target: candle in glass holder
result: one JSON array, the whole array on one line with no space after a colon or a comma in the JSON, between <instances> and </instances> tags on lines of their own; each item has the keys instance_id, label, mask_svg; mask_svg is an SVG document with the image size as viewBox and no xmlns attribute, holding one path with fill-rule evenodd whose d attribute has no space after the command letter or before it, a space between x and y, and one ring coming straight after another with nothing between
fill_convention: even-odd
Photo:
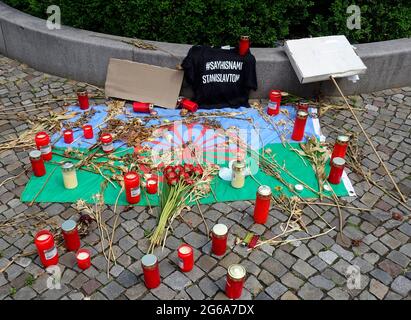
<instances>
[{"instance_id":1,"label":"candle in glass holder","mask_svg":"<svg viewBox=\"0 0 411 320\"><path fill-rule=\"evenodd\" d=\"M41 156L41 151L37 150L32 150L29 154L29 156L33 172L34 175L38 177L44 176L46 172L44 161Z\"/></svg>"},{"instance_id":2,"label":"candle in glass holder","mask_svg":"<svg viewBox=\"0 0 411 320\"><path fill-rule=\"evenodd\" d=\"M66 129L68 130L64 130L63 133L64 142L67 144L71 144L74 140L73 131L70 129Z\"/></svg>"},{"instance_id":3,"label":"candle in glass holder","mask_svg":"<svg viewBox=\"0 0 411 320\"><path fill-rule=\"evenodd\" d=\"M257 190L256 201L254 211L254 220L255 222L260 224L264 224L267 222L269 211L272 192L270 187L266 185L261 185Z\"/></svg>"},{"instance_id":4,"label":"candle in glass holder","mask_svg":"<svg viewBox=\"0 0 411 320\"><path fill-rule=\"evenodd\" d=\"M245 182L245 162L240 160L237 160L233 162L232 167L232 175L231 186L238 189L243 187Z\"/></svg>"},{"instance_id":5,"label":"candle in glass holder","mask_svg":"<svg viewBox=\"0 0 411 320\"><path fill-rule=\"evenodd\" d=\"M303 139L304 135L305 127L308 115L307 111L299 110L297 113L296 119L294 125L293 133L292 134L291 139L295 141L300 141Z\"/></svg>"},{"instance_id":6,"label":"candle in glass holder","mask_svg":"<svg viewBox=\"0 0 411 320\"><path fill-rule=\"evenodd\" d=\"M49 266L58 264L59 257L58 256L57 248L56 248L53 235L47 230L43 230L38 232L35 236L35 240L34 241L41 261L44 267L49 267Z\"/></svg>"},{"instance_id":7,"label":"candle in glass holder","mask_svg":"<svg viewBox=\"0 0 411 320\"><path fill-rule=\"evenodd\" d=\"M280 112L281 99L282 99L281 91L279 90L271 90L269 96L269 100L267 108L267 114L271 116L276 115L278 115Z\"/></svg>"},{"instance_id":8,"label":"candle in glass holder","mask_svg":"<svg viewBox=\"0 0 411 320\"><path fill-rule=\"evenodd\" d=\"M91 265L91 256L89 250L83 249L81 249L77 251L76 256L78 267L83 270L88 269Z\"/></svg>"},{"instance_id":9,"label":"candle in glass holder","mask_svg":"<svg viewBox=\"0 0 411 320\"><path fill-rule=\"evenodd\" d=\"M178 249L179 266L182 272L187 272L191 271L194 265L194 255L193 250L190 246L186 244L182 244Z\"/></svg>"},{"instance_id":10,"label":"candle in glass holder","mask_svg":"<svg viewBox=\"0 0 411 320\"><path fill-rule=\"evenodd\" d=\"M339 157L335 157L331 162L331 169L328 177L328 181L332 184L338 184L340 183L344 168L345 164L345 160L344 159Z\"/></svg>"},{"instance_id":11,"label":"candle in glass holder","mask_svg":"<svg viewBox=\"0 0 411 320\"><path fill-rule=\"evenodd\" d=\"M211 233L212 235L212 253L218 256L224 255L226 251L227 245L228 233L228 229L226 225L222 224L215 224L213 228Z\"/></svg>"},{"instance_id":12,"label":"candle in glass holder","mask_svg":"<svg viewBox=\"0 0 411 320\"><path fill-rule=\"evenodd\" d=\"M347 148L349 140L349 137L344 135L339 135L341 136L338 136L335 144L333 150L331 157L331 160L336 157L345 158Z\"/></svg>"},{"instance_id":13,"label":"candle in glass holder","mask_svg":"<svg viewBox=\"0 0 411 320\"><path fill-rule=\"evenodd\" d=\"M73 189L77 187L78 185L76 170L74 164L68 161L62 164L62 171L64 187L67 189Z\"/></svg>"},{"instance_id":14,"label":"candle in glass holder","mask_svg":"<svg viewBox=\"0 0 411 320\"><path fill-rule=\"evenodd\" d=\"M179 100L179 104L181 107L181 108L190 112L196 112L198 109L198 105L197 103L186 98L180 98Z\"/></svg>"},{"instance_id":15,"label":"candle in glass holder","mask_svg":"<svg viewBox=\"0 0 411 320\"><path fill-rule=\"evenodd\" d=\"M148 178L146 184L146 189L148 194L156 194L158 190L158 180L154 178Z\"/></svg>"},{"instance_id":16,"label":"candle in glass holder","mask_svg":"<svg viewBox=\"0 0 411 320\"><path fill-rule=\"evenodd\" d=\"M142 257L142 258L141 262L144 276L144 280L145 284L148 289L152 289L158 287L160 284L160 273L159 269L158 260L156 256L152 254L147 254Z\"/></svg>"},{"instance_id":17,"label":"candle in glass holder","mask_svg":"<svg viewBox=\"0 0 411 320\"><path fill-rule=\"evenodd\" d=\"M248 36L241 36L239 42L239 47L238 51L241 56L245 56L248 52L250 47L250 37Z\"/></svg>"},{"instance_id":18,"label":"candle in glass holder","mask_svg":"<svg viewBox=\"0 0 411 320\"><path fill-rule=\"evenodd\" d=\"M139 202L140 200L140 180L139 175L135 172L129 172L124 175L124 179L126 196L127 201L131 204L135 204Z\"/></svg>"},{"instance_id":19,"label":"candle in glass holder","mask_svg":"<svg viewBox=\"0 0 411 320\"><path fill-rule=\"evenodd\" d=\"M106 134L101 135L100 140L102 144L102 148L105 153L109 153L113 151L114 149L113 139L111 134L108 133Z\"/></svg>"},{"instance_id":20,"label":"candle in glass holder","mask_svg":"<svg viewBox=\"0 0 411 320\"><path fill-rule=\"evenodd\" d=\"M143 113L149 113L153 110L154 106L152 103L138 102L133 102L133 110L134 112Z\"/></svg>"},{"instance_id":21,"label":"candle in glass holder","mask_svg":"<svg viewBox=\"0 0 411 320\"><path fill-rule=\"evenodd\" d=\"M49 135L45 132L40 132L35 135L35 142L37 149L41 151L42 157L44 161L50 161L52 158L52 148L50 143L50 139Z\"/></svg>"},{"instance_id":22,"label":"candle in glass holder","mask_svg":"<svg viewBox=\"0 0 411 320\"><path fill-rule=\"evenodd\" d=\"M83 132L84 138L88 139L92 139L94 136L92 125L87 124L83 126Z\"/></svg>"},{"instance_id":23,"label":"candle in glass holder","mask_svg":"<svg viewBox=\"0 0 411 320\"><path fill-rule=\"evenodd\" d=\"M63 222L61 227L64 240L66 249L69 251L77 251L80 247L80 239L77 227L76 222L72 220L65 220L67 221Z\"/></svg>"},{"instance_id":24,"label":"candle in glass holder","mask_svg":"<svg viewBox=\"0 0 411 320\"><path fill-rule=\"evenodd\" d=\"M227 275L225 292L227 297L230 299L237 299L241 297L246 275L246 271L244 267L238 264L234 264L230 266L229 266Z\"/></svg>"},{"instance_id":25,"label":"candle in glass holder","mask_svg":"<svg viewBox=\"0 0 411 320\"><path fill-rule=\"evenodd\" d=\"M80 106L80 109L85 110L87 110L89 107L89 101L88 94L86 89L78 89L77 92L78 101Z\"/></svg>"},{"instance_id":26,"label":"candle in glass holder","mask_svg":"<svg viewBox=\"0 0 411 320\"><path fill-rule=\"evenodd\" d=\"M309 104L307 101L300 101L297 105L297 111L300 110L307 112L308 112Z\"/></svg>"}]
</instances>

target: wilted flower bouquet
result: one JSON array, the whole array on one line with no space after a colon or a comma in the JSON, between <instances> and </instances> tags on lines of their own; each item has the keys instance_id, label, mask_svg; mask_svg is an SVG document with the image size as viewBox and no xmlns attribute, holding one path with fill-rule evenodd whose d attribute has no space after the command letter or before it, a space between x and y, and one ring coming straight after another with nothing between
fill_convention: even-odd
<instances>
[{"instance_id":1,"label":"wilted flower bouquet","mask_svg":"<svg viewBox=\"0 0 411 320\"><path fill-rule=\"evenodd\" d=\"M163 176L164 180L161 195L160 209L161 211L159 218L158 224L150 238L151 243L148 252L152 252L156 247L160 245L164 246L172 224L175 218L179 216L184 209L190 209L189 204L194 203L204 197L208 196L211 190L210 184L214 177L218 173L219 167L216 165L208 165L204 167L199 164L186 163L183 165L166 166L163 170Z\"/></svg>"}]
</instances>

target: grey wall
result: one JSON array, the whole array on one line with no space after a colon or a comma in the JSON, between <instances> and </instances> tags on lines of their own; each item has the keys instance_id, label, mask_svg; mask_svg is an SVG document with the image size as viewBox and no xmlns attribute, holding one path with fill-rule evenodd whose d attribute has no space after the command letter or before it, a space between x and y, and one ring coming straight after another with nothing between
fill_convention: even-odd
<instances>
[{"instance_id":1,"label":"grey wall","mask_svg":"<svg viewBox=\"0 0 411 320\"><path fill-rule=\"evenodd\" d=\"M0 2L0 53L9 57L25 63L40 71L101 86L104 86L108 62L110 57L124 59L173 68L182 61L191 45L175 44L147 41L168 52L160 51L143 50L114 39L126 39L63 26L61 30L48 30L45 21L20 12ZM368 68L367 73L361 76L360 81L354 84L344 79L338 80L345 94L365 93L384 89L411 85L411 38L357 45L358 53ZM335 89L329 81L312 84L300 84L285 53L282 48L253 48L252 52L255 56L257 61L258 91L252 93L252 97L267 97L269 89L276 88L303 96L318 94L337 95ZM188 89L183 87L183 94L190 94Z\"/></svg>"}]
</instances>

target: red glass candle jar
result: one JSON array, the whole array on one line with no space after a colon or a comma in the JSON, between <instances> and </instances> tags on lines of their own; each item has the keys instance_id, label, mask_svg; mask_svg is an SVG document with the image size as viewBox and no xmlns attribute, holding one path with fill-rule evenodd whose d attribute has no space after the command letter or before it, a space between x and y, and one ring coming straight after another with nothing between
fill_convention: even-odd
<instances>
[{"instance_id":1,"label":"red glass candle jar","mask_svg":"<svg viewBox=\"0 0 411 320\"><path fill-rule=\"evenodd\" d=\"M257 223L261 224L265 224L267 221L268 216L270 207L270 204L272 192L270 187L265 185L261 185L257 190L256 201L254 211L254 221Z\"/></svg>"},{"instance_id":2,"label":"red glass candle jar","mask_svg":"<svg viewBox=\"0 0 411 320\"><path fill-rule=\"evenodd\" d=\"M124 175L124 179L126 196L127 201L131 204L135 204L139 202L140 200L140 180L139 175L135 172L129 172Z\"/></svg>"},{"instance_id":3,"label":"red glass candle jar","mask_svg":"<svg viewBox=\"0 0 411 320\"><path fill-rule=\"evenodd\" d=\"M304 135L305 127L308 115L308 113L304 111L300 110L301 111L297 111L297 114L291 139L295 141L300 141L303 139Z\"/></svg>"},{"instance_id":4,"label":"red glass candle jar","mask_svg":"<svg viewBox=\"0 0 411 320\"><path fill-rule=\"evenodd\" d=\"M94 136L93 129L92 125L91 125L88 124L83 126L83 132L84 138L88 139L92 139Z\"/></svg>"},{"instance_id":5,"label":"red glass candle jar","mask_svg":"<svg viewBox=\"0 0 411 320\"><path fill-rule=\"evenodd\" d=\"M156 194L158 190L158 180L154 178L149 178L148 180L147 178L146 189L148 194Z\"/></svg>"},{"instance_id":6,"label":"red glass candle jar","mask_svg":"<svg viewBox=\"0 0 411 320\"><path fill-rule=\"evenodd\" d=\"M297 111L301 110L307 112L308 112L309 104L308 102L304 101L300 101L297 105Z\"/></svg>"},{"instance_id":7,"label":"red glass candle jar","mask_svg":"<svg viewBox=\"0 0 411 320\"><path fill-rule=\"evenodd\" d=\"M40 132L36 134L35 138L35 142L37 149L41 151L42 157L44 161L50 161L52 158L52 148L50 143L50 139L49 135L45 132Z\"/></svg>"},{"instance_id":8,"label":"red glass candle jar","mask_svg":"<svg viewBox=\"0 0 411 320\"><path fill-rule=\"evenodd\" d=\"M149 113L153 110L154 106L154 105L150 103L138 102L133 102L133 110L134 112L143 113Z\"/></svg>"},{"instance_id":9,"label":"red glass candle jar","mask_svg":"<svg viewBox=\"0 0 411 320\"><path fill-rule=\"evenodd\" d=\"M59 261L58 255L57 248L56 248L53 235L47 230L42 230L37 233L35 237L35 244L41 261L44 267L49 267L49 266L58 264L58 259Z\"/></svg>"},{"instance_id":10,"label":"red glass candle jar","mask_svg":"<svg viewBox=\"0 0 411 320\"><path fill-rule=\"evenodd\" d=\"M111 134L107 133L108 134L103 134L100 138L100 140L102 144L102 148L105 153L109 153L113 151L114 149L113 139Z\"/></svg>"},{"instance_id":11,"label":"red glass candle jar","mask_svg":"<svg viewBox=\"0 0 411 320\"><path fill-rule=\"evenodd\" d=\"M194 265L194 255L192 247L186 244L182 244L178 249L179 266L182 272L188 272L192 270Z\"/></svg>"},{"instance_id":12,"label":"red glass candle jar","mask_svg":"<svg viewBox=\"0 0 411 320\"><path fill-rule=\"evenodd\" d=\"M228 229L226 225L222 224L216 224L213 228L211 233L212 235L212 253L218 256L224 255L226 251L227 245L228 233Z\"/></svg>"},{"instance_id":13,"label":"red glass candle jar","mask_svg":"<svg viewBox=\"0 0 411 320\"><path fill-rule=\"evenodd\" d=\"M241 56L245 56L248 52L250 47L250 40L249 36L241 36L239 42L239 53Z\"/></svg>"},{"instance_id":14,"label":"red glass candle jar","mask_svg":"<svg viewBox=\"0 0 411 320\"><path fill-rule=\"evenodd\" d=\"M77 263L79 268L83 270L84 270L88 269L91 265L91 256L89 250L85 249L81 249L77 251L76 256Z\"/></svg>"},{"instance_id":15,"label":"red glass candle jar","mask_svg":"<svg viewBox=\"0 0 411 320\"><path fill-rule=\"evenodd\" d=\"M67 144L71 144L74 140L73 131L70 129L66 129L68 130L64 130L63 134L64 142Z\"/></svg>"},{"instance_id":16,"label":"red glass candle jar","mask_svg":"<svg viewBox=\"0 0 411 320\"><path fill-rule=\"evenodd\" d=\"M38 150L34 150L29 153L29 156L33 172L34 175L38 177L44 176L46 172L46 167L45 169L44 161L41 156L41 152Z\"/></svg>"},{"instance_id":17,"label":"red glass candle jar","mask_svg":"<svg viewBox=\"0 0 411 320\"><path fill-rule=\"evenodd\" d=\"M196 112L198 109L198 105L197 103L186 98L180 98L179 100L179 104L181 107L181 108L186 110L190 112Z\"/></svg>"},{"instance_id":18,"label":"red glass candle jar","mask_svg":"<svg viewBox=\"0 0 411 320\"><path fill-rule=\"evenodd\" d=\"M80 247L80 238L78 233L78 229L75 221L71 220L65 220L67 221L63 222L61 227L63 236L65 242L65 246L68 251L77 251Z\"/></svg>"},{"instance_id":19,"label":"red glass candle jar","mask_svg":"<svg viewBox=\"0 0 411 320\"><path fill-rule=\"evenodd\" d=\"M77 95L80 108L80 109L85 110L87 110L89 107L89 100L87 90L83 89L79 89L78 91L77 89Z\"/></svg>"},{"instance_id":20,"label":"red glass candle jar","mask_svg":"<svg viewBox=\"0 0 411 320\"><path fill-rule=\"evenodd\" d=\"M344 168L345 164L345 160L344 159L339 157L335 157L331 162L331 169L328 177L328 181L332 184L338 184L340 183Z\"/></svg>"},{"instance_id":21,"label":"red glass candle jar","mask_svg":"<svg viewBox=\"0 0 411 320\"><path fill-rule=\"evenodd\" d=\"M278 115L280 111L281 99L282 98L281 91L279 90L271 90L269 96L269 100L267 110L267 114L271 116L276 115Z\"/></svg>"},{"instance_id":22,"label":"red glass candle jar","mask_svg":"<svg viewBox=\"0 0 411 320\"><path fill-rule=\"evenodd\" d=\"M348 145L349 139L349 137L344 135L339 135L341 136L338 136L335 144L333 150L331 157L331 160L335 158L336 157L345 158L346 153Z\"/></svg>"},{"instance_id":23,"label":"red glass candle jar","mask_svg":"<svg viewBox=\"0 0 411 320\"><path fill-rule=\"evenodd\" d=\"M244 267L238 264L234 264L230 266L229 265L227 276L225 292L227 297L230 299L237 299L241 297L242 291L244 284L246 275L246 271Z\"/></svg>"},{"instance_id":24,"label":"red glass candle jar","mask_svg":"<svg viewBox=\"0 0 411 320\"><path fill-rule=\"evenodd\" d=\"M152 254L148 254L143 256L141 262L144 276L144 280L145 284L148 289L152 289L158 287L160 284L160 274L157 257Z\"/></svg>"}]
</instances>

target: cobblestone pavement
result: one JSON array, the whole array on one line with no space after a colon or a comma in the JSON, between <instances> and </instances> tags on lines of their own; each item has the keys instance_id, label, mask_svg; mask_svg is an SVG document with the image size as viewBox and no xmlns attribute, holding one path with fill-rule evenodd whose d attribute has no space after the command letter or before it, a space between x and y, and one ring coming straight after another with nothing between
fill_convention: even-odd
<instances>
[{"instance_id":1,"label":"cobblestone pavement","mask_svg":"<svg viewBox=\"0 0 411 320\"><path fill-rule=\"evenodd\" d=\"M277 210L272 210L266 226L252 224L253 203L248 201L216 204L202 207L210 227L218 221L230 226L230 249L223 258L210 255L210 244L200 217L196 210L185 215L185 222L179 222L173 235L168 240L164 251L159 253L162 282L161 287L148 291L143 284L140 259L149 245L143 234L155 225L155 217L150 215L146 209L138 207L121 213L121 222L116 235L115 249L119 263L111 269L110 279L106 278L106 263L99 246L90 246L93 255L91 268L82 272L75 266L73 253L61 253L60 261L62 288L58 290L47 290L47 275L36 255L18 258L0 277L0 299L226 299L223 290L227 266L240 261L249 271L242 299L410 299L411 281L410 263L411 257L411 235L410 212L375 187L369 187L365 181L354 173L349 173L359 197L346 199L356 206L371 208L373 212L343 211L346 221L344 231L346 236L359 242L359 246L347 245L338 240L335 230L319 238L274 248L270 246L250 252L233 244L235 236L243 237L250 230L267 238L279 232L280 225L288 217ZM357 106L363 108L358 115L399 184L403 193L409 197L411 188L411 136L411 87L360 95L353 98ZM41 73L10 59L0 56L0 98L1 112L25 105L24 110L32 109L31 103L35 100L73 94L75 82ZM21 213L45 211L51 220L58 223L77 214L70 204L49 203L35 204L30 207L19 200L30 173L4 183L0 188L0 219L9 219ZM34 249L32 234L11 235L6 231L0 237L0 270L17 254ZM23 168L29 168L28 152L16 150L0 152L0 181L20 173ZM330 111L321 117L323 131L333 137L337 134L327 123L344 130L358 130L348 111ZM183 240L195 248L196 263L192 272L183 274L176 267L176 249ZM11 117L0 113L1 140L15 137L27 127L18 117ZM384 184L383 172L369 146L364 146L362 164L372 171L372 178ZM315 234L325 230L325 223L310 209L304 208L304 220L310 233ZM355 289L347 287L347 270L348 266L359 266L361 274L359 286ZM338 226L338 215L335 208L314 206L331 225ZM83 241L86 246L96 243L99 231L95 229ZM106 206L103 216L109 225L113 225L113 207ZM406 216L403 221L392 220L392 214L398 212ZM61 103L53 103L50 107L61 110ZM301 232L294 237L307 235Z\"/></svg>"}]
</instances>

